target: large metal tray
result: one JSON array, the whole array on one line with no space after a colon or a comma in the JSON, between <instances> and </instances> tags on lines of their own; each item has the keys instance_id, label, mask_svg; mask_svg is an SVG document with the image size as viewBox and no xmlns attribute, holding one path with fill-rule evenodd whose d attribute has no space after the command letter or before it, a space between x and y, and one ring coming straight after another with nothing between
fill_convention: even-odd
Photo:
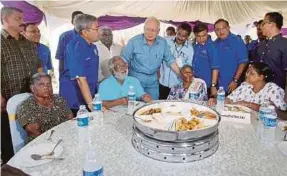
<instances>
[{"instance_id":1,"label":"large metal tray","mask_svg":"<svg viewBox=\"0 0 287 176\"><path fill-rule=\"evenodd\" d=\"M145 105L135 110L133 114L134 125L142 132L146 135L150 137L158 140L175 142L192 141L196 140L203 137L211 134L217 131L221 119L219 114L214 110L206 106L199 104L191 102L169 101L160 101L162 102L157 102ZM195 108L202 110L207 110L215 114L216 114L216 120L218 122L214 125L207 128L200 129L188 131L172 131L164 130L153 128L139 122L135 116L139 113L136 112L141 111L145 108L146 109L151 108L157 106L161 106L162 103L166 103L163 105L166 106L170 105L172 107L179 106L189 107L190 109Z\"/></svg>"}]
</instances>

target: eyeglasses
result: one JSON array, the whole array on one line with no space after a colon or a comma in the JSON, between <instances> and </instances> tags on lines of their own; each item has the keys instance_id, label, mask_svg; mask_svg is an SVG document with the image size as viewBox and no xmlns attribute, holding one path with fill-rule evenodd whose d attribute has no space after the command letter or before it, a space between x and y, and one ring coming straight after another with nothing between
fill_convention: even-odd
<instances>
[{"instance_id":1,"label":"eyeglasses","mask_svg":"<svg viewBox=\"0 0 287 176\"><path fill-rule=\"evenodd\" d=\"M266 23L269 24L274 23L266 20L263 20L262 24L261 22L261 27L263 27Z\"/></svg>"},{"instance_id":2,"label":"eyeglasses","mask_svg":"<svg viewBox=\"0 0 287 176\"><path fill-rule=\"evenodd\" d=\"M91 28L87 28L92 30L95 31L99 31L98 27L97 29Z\"/></svg>"}]
</instances>

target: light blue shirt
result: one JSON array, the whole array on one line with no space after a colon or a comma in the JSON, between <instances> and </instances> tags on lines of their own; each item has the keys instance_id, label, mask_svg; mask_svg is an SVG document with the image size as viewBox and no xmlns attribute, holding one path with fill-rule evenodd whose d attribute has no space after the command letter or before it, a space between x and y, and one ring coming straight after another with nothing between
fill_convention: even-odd
<instances>
[{"instance_id":1,"label":"light blue shirt","mask_svg":"<svg viewBox=\"0 0 287 176\"><path fill-rule=\"evenodd\" d=\"M193 48L192 43L191 41L187 41L182 45L180 46L176 44L175 39L172 39L168 40L167 38L167 42L170 47L171 52L173 56L176 60L180 68L181 66L188 64L186 65L191 65L192 63L194 52ZM161 77L160 78L160 84L170 88L180 83L182 79L178 78L177 74L172 71L170 67L169 68L167 64L164 60L161 65L160 72Z\"/></svg>"},{"instance_id":2,"label":"light blue shirt","mask_svg":"<svg viewBox=\"0 0 287 176\"><path fill-rule=\"evenodd\" d=\"M122 85L118 82L114 76L110 76L101 82L99 86L99 93L102 100L105 101L115 100L123 97L127 97L128 93L129 87L131 84L133 86L136 94L136 99L138 100L142 99L141 98L145 93L138 79L135 78L130 76L127 76L124 81Z\"/></svg>"},{"instance_id":3,"label":"light blue shirt","mask_svg":"<svg viewBox=\"0 0 287 176\"><path fill-rule=\"evenodd\" d=\"M130 39L125 48L122 54L122 56L129 66L130 70L129 75L135 77L139 79L143 87L153 87L156 83L158 86L158 82L156 76L162 62L164 60L169 66L175 61L171 53L168 45L165 39L159 36L158 35L154 43L150 46L148 45L143 33Z\"/></svg>"}]
</instances>

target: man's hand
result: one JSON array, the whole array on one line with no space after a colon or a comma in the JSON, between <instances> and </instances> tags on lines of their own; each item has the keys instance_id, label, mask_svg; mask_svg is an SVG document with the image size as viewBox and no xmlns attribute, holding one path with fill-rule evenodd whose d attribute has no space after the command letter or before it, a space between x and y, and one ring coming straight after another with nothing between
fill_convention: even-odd
<instances>
[{"instance_id":1,"label":"man's hand","mask_svg":"<svg viewBox=\"0 0 287 176\"><path fill-rule=\"evenodd\" d=\"M128 101L126 97L121 98L119 99L120 103L120 104L125 105L129 104L128 103Z\"/></svg>"},{"instance_id":2,"label":"man's hand","mask_svg":"<svg viewBox=\"0 0 287 176\"><path fill-rule=\"evenodd\" d=\"M216 104L216 98L210 98L208 101L208 105L211 106L217 105Z\"/></svg>"},{"instance_id":3,"label":"man's hand","mask_svg":"<svg viewBox=\"0 0 287 176\"><path fill-rule=\"evenodd\" d=\"M142 96L142 100L147 103L150 103L151 101L152 100L150 95L146 93L147 94L145 94Z\"/></svg>"},{"instance_id":4,"label":"man's hand","mask_svg":"<svg viewBox=\"0 0 287 176\"><path fill-rule=\"evenodd\" d=\"M233 80L229 85L228 89L228 93L230 93L236 89L237 87L237 82L236 84Z\"/></svg>"}]
</instances>

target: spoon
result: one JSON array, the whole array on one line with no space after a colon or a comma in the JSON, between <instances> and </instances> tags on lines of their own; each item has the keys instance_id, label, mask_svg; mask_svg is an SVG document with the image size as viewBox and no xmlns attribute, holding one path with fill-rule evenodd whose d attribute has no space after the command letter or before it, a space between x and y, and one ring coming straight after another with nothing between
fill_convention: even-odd
<instances>
[{"instance_id":1,"label":"spoon","mask_svg":"<svg viewBox=\"0 0 287 176\"><path fill-rule=\"evenodd\" d=\"M32 153L31 158L35 160L46 159L54 159L56 158L51 156L54 155L54 151L55 149L58 145L59 144L63 141L62 140L61 138L55 145L52 151L46 154L41 155L37 154L33 154Z\"/></svg>"},{"instance_id":2,"label":"spoon","mask_svg":"<svg viewBox=\"0 0 287 176\"><path fill-rule=\"evenodd\" d=\"M64 160L64 158L59 158L51 156L47 156L35 154L32 154L31 157L32 159L37 160L49 159L58 160Z\"/></svg>"},{"instance_id":3,"label":"spoon","mask_svg":"<svg viewBox=\"0 0 287 176\"><path fill-rule=\"evenodd\" d=\"M51 130L49 137L46 139L49 141L51 141L51 138L53 134L55 131L56 130Z\"/></svg>"}]
</instances>

